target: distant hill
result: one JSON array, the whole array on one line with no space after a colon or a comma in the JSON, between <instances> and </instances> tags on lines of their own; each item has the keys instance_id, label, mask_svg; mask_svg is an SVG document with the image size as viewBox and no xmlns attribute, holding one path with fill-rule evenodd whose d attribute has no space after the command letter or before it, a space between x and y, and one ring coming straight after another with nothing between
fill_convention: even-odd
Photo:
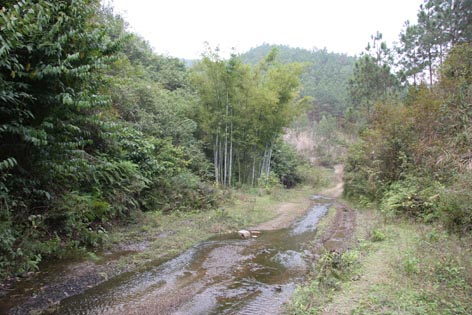
<instances>
[{"instance_id":1,"label":"distant hill","mask_svg":"<svg viewBox=\"0 0 472 315\"><path fill-rule=\"evenodd\" d=\"M314 97L313 112L318 117L323 113L329 112L334 115L340 114L346 109L348 102L347 84L352 72L356 58L343 54L329 52L325 49L316 49L311 51L306 49L289 47L284 45L274 45L265 44L251 49L247 52L240 55L243 62L251 64L256 64L270 52L273 47L277 48L279 61L284 63L297 62L309 64L301 79L303 87L302 92L302 96L310 96Z\"/></svg>"}]
</instances>

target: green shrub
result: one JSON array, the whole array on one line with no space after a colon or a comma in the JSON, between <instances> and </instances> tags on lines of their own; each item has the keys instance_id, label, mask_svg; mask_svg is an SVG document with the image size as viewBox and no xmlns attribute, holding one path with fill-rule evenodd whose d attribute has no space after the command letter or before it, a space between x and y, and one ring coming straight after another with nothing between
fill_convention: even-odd
<instances>
[{"instance_id":1,"label":"green shrub","mask_svg":"<svg viewBox=\"0 0 472 315\"><path fill-rule=\"evenodd\" d=\"M379 171L371 165L370 157L365 153L372 150L370 144L366 141L361 140L349 147L347 160L345 166L344 183L345 181L344 192L345 196L354 200L359 200L362 198L372 201L380 197L384 189L382 181L380 179Z\"/></svg>"},{"instance_id":2,"label":"green shrub","mask_svg":"<svg viewBox=\"0 0 472 315\"><path fill-rule=\"evenodd\" d=\"M452 185L442 191L439 198L440 218L450 232L451 231L463 234L472 234L472 193L471 189L472 185L472 175L461 175L455 177Z\"/></svg>"},{"instance_id":3,"label":"green shrub","mask_svg":"<svg viewBox=\"0 0 472 315\"><path fill-rule=\"evenodd\" d=\"M381 242L385 240L386 239L386 235L381 231L378 229L374 229L372 232L371 240L374 242Z\"/></svg>"},{"instance_id":4,"label":"green shrub","mask_svg":"<svg viewBox=\"0 0 472 315\"><path fill-rule=\"evenodd\" d=\"M61 249L61 242L57 235L47 236L43 217L39 215L30 215L27 223L20 227L15 227L4 211L2 210L0 225L0 278L20 274L38 269L38 265L43 257L47 256Z\"/></svg>"},{"instance_id":5,"label":"green shrub","mask_svg":"<svg viewBox=\"0 0 472 315\"><path fill-rule=\"evenodd\" d=\"M297 171L297 167L301 165L302 161L300 156L298 156L294 148L289 144L283 141L279 140L274 146L272 158L272 170L278 177L281 183L287 188L291 188L300 183L301 183L302 179Z\"/></svg>"},{"instance_id":6,"label":"green shrub","mask_svg":"<svg viewBox=\"0 0 472 315\"><path fill-rule=\"evenodd\" d=\"M402 263L404 272L409 275L419 274L419 259L413 256L409 255L402 261Z\"/></svg>"},{"instance_id":7,"label":"green shrub","mask_svg":"<svg viewBox=\"0 0 472 315\"><path fill-rule=\"evenodd\" d=\"M325 253L319 260L317 268L317 278L316 278L321 289L336 290L340 288L340 282L348 279L351 274L359 264L359 251L351 250L341 253L334 251Z\"/></svg>"},{"instance_id":8,"label":"green shrub","mask_svg":"<svg viewBox=\"0 0 472 315\"><path fill-rule=\"evenodd\" d=\"M203 182L199 177L192 173L186 171L158 182L145 191L145 194L142 199L143 207L146 210L161 210L167 212L177 210L186 212L196 210L206 210L217 206L220 201L220 192L211 184Z\"/></svg>"},{"instance_id":9,"label":"green shrub","mask_svg":"<svg viewBox=\"0 0 472 315\"><path fill-rule=\"evenodd\" d=\"M301 180L305 185L309 185L314 188L319 188L327 186L330 182L329 175L325 169L313 166L308 163L303 163L297 167L296 172L301 179Z\"/></svg>"},{"instance_id":10,"label":"green shrub","mask_svg":"<svg viewBox=\"0 0 472 315\"><path fill-rule=\"evenodd\" d=\"M71 245L71 247L84 246L96 247L102 243L106 233L105 224L111 219L115 217L110 205L106 202L98 198L87 194L83 194L76 192L72 192L63 196L63 198L57 201L53 208L46 217L45 222L48 226L48 230L53 230L63 239L65 243Z\"/></svg>"},{"instance_id":11,"label":"green shrub","mask_svg":"<svg viewBox=\"0 0 472 315\"><path fill-rule=\"evenodd\" d=\"M449 231L462 234L469 234L472 230L472 192L469 190L472 185L472 176L468 175L458 175L452 179L452 184L447 186L429 178L423 177L408 177L401 181L394 182L389 188L382 198L380 208L383 213L388 216L405 215L409 217L422 220L426 222L441 221Z\"/></svg>"},{"instance_id":12,"label":"green shrub","mask_svg":"<svg viewBox=\"0 0 472 315\"><path fill-rule=\"evenodd\" d=\"M437 200L439 195L437 194L442 190L442 185L435 181L425 178L408 177L407 179L400 181L394 182L389 188L382 199L380 207L382 212L388 216L401 215L405 215L414 218L419 218L429 222L437 219L438 215L438 205Z\"/></svg>"}]
</instances>

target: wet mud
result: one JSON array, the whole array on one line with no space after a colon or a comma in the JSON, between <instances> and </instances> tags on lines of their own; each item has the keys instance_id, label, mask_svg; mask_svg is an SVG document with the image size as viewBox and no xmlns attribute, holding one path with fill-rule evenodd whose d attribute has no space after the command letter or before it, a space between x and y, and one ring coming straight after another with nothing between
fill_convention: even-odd
<instances>
[{"instance_id":1,"label":"wet mud","mask_svg":"<svg viewBox=\"0 0 472 315\"><path fill-rule=\"evenodd\" d=\"M34 313L40 313L69 315L158 314L279 314L294 292L297 282L303 278L314 262L314 252L344 248L355 227L355 216L353 211L336 203L334 199L321 196L313 196L313 205L305 215L288 228L262 231L259 237L245 240L240 239L237 233L218 236L196 245L180 255L166 262L155 262L142 269L122 273L107 279L100 279L97 285L83 288L74 293L68 293L67 283L55 289L64 291L59 303L40 296L41 292L8 309L6 314L20 315ZM336 214L332 224L323 235L318 237L319 241L313 249L307 246L316 236L317 224L333 203L336 207Z\"/></svg>"}]
</instances>

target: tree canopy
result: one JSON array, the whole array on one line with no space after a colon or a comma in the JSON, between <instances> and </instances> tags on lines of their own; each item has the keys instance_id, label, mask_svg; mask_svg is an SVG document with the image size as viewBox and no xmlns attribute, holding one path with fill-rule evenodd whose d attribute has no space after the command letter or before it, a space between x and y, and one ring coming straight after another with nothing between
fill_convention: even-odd
<instances>
[{"instance_id":1,"label":"tree canopy","mask_svg":"<svg viewBox=\"0 0 472 315\"><path fill-rule=\"evenodd\" d=\"M417 25L406 22L394 54L376 54L390 56L383 65L373 54L367 53L357 61L350 88L353 103L370 109L360 133L360 140L350 148L346 168L345 194L354 199L379 203L382 211L389 215L402 214L429 222L439 221L452 231L469 234L472 230L472 210L470 206L472 199L470 192L471 174L471 91L471 52L470 21L472 10L471 1L444 1L428 0L419 8ZM374 76L375 72L384 74L380 88L375 85L383 76ZM376 46L383 50L387 46ZM392 89L398 92L389 93Z\"/></svg>"},{"instance_id":2,"label":"tree canopy","mask_svg":"<svg viewBox=\"0 0 472 315\"><path fill-rule=\"evenodd\" d=\"M0 277L35 269L43 257L61 257L71 250L81 250L100 245L112 225L131 220L140 211L179 211L202 210L218 205L220 194L214 183L224 186L265 183L269 179L282 180L282 174L271 175L271 163L281 132L299 112L302 102L298 95L301 66L277 63L274 51L255 67L247 66L237 56L224 61L211 51L190 71L179 59L155 54L147 42L127 30L127 23L110 8L102 7L99 0L51 1L22 0L2 2L0 19ZM277 169L280 173L291 171L293 166Z\"/></svg>"},{"instance_id":3,"label":"tree canopy","mask_svg":"<svg viewBox=\"0 0 472 315\"><path fill-rule=\"evenodd\" d=\"M312 97L313 101L310 110L312 118L318 120L325 114L330 114L334 116L338 116L345 112L349 105L348 83L351 76L356 58L345 54L329 52L325 49L314 49L312 51L300 48L293 48L282 45L271 45L265 44L252 49L241 55L242 60L250 64L256 65L259 62L269 53L271 49L276 48L279 52L277 58L282 63L290 63L297 62L304 65L304 70L300 76L301 86L300 94L305 97Z\"/></svg>"},{"instance_id":4,"label":"tree canopy","mask_svg":"<svg viewBox=\"0 0 472 315\"><path fill-rule=\"evenodd\" d=\"M207 151L213 156L215 181L221 184L231 186L233 182L254 184L260 176L268 177L270 172L270 163L273 145L282 132L300 112L300 103L297 98L297 94L299 86L299 77L302 67L296 64L280 64L275 61L276 50L271 51L262 61L253 68L242 63L238 57L233 56L228 60L223 60L214 52L210 50L196 66L193 71L193 81L200 97L200 104L198 114L198 120L202 136L206 143Z\"/></svg>"}]
</instances>

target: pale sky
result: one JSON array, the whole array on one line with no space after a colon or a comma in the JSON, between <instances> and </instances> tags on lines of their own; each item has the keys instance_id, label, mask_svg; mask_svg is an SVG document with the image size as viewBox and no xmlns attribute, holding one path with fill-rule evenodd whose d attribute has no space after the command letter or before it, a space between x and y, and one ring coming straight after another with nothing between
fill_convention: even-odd
<instances>
[{"instance_id":1,"label":"pale sky","mask_svg":"<svg viewBox=\"0 0 472 315\"><path fill-rule=\"evenodd\" d=\"M237 53L243 53L252 48L264 43L273 44L281 44L309 49L325 48L329 51L357 55L363 51L372 35L378 31L382 32L388 44L396 41L405 21L416 22L416 15L422 0L246 0L104 0L112 3L117 13L121 14L130 25L132 30L147 40L157 53L185 59L199 59L204 49L204 42L208 42L211 47L219 46L223 54L234 47Z\"/></svg>"}]
</instances>

